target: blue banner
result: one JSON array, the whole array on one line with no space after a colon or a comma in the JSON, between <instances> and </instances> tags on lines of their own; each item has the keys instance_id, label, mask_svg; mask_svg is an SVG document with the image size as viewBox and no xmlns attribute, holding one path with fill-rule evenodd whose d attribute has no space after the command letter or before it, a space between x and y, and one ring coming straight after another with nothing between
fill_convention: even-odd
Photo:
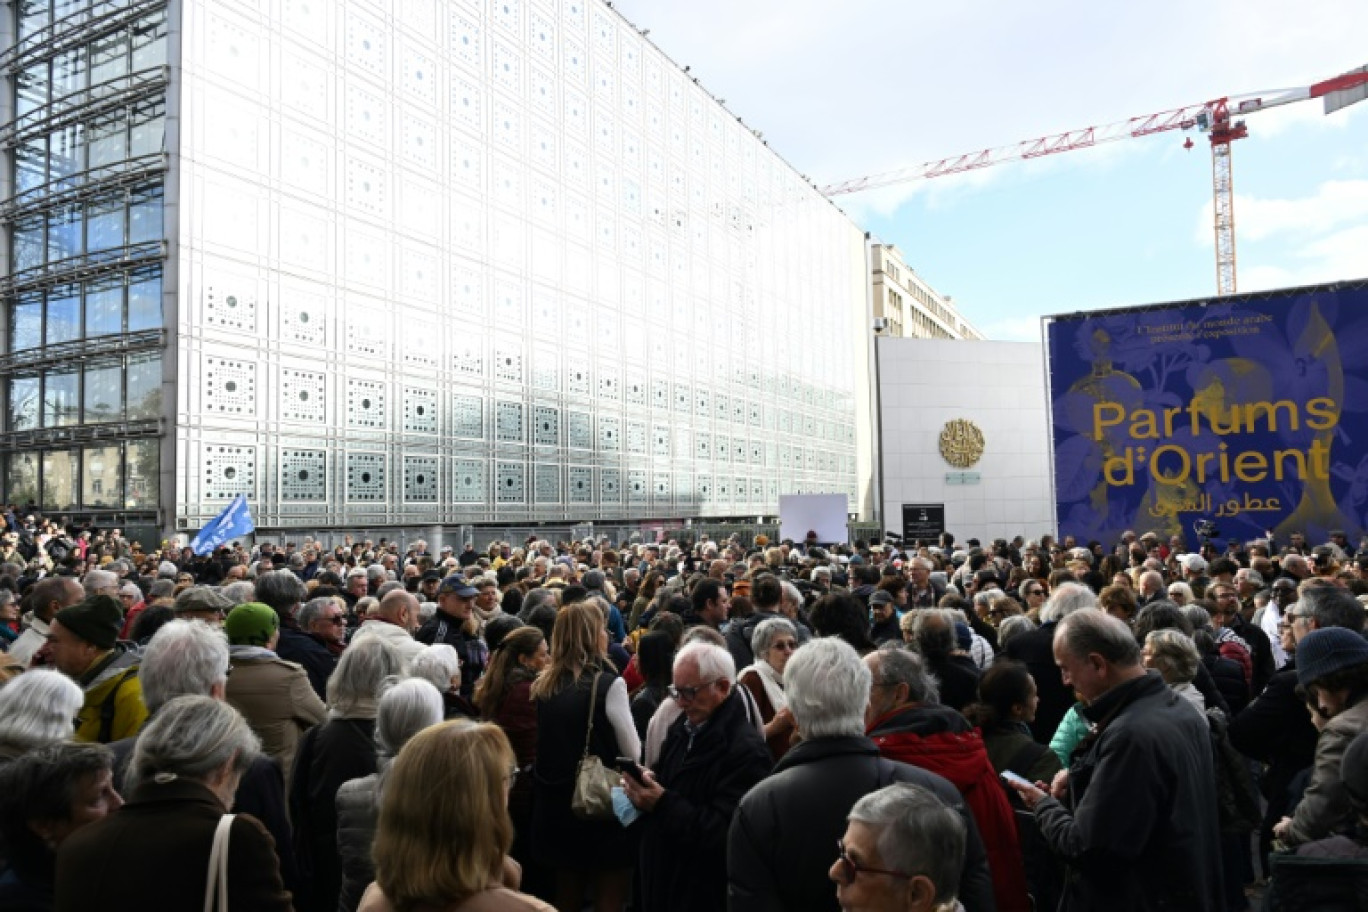
<instances>
[{"instance_id":1,"label":"blue banner","mask_svg":"<svg viewBox=\"0 0 1368 912\"><path fill-rule=\"evenodd\" d=\"M1125 530L1183 536L1195 548L1197 524L1211 523L1212 538L1246 540L1274 533L1285 543L1290 532L1303 532L1311 542L1323 542L1331 529L1345 531L1355 542L1368 524L1368 284L1322 286L1122 311L1103 311L1053 318L1048 330L1057 519L1060 535L1112 545Z\"/></svg>"},{"instance_id":2,"label":"blue banner","mask_svg":"<svg viewBox=\"0 0 1368 912\"><path fill-rule=\"evenodd\" d=\"M198 556L209 554L215 549L229 540L254 531L255 527L245 495L240 494L212 521L198 533L191 543L192 552Z\"/></svg>"}]
</instances>

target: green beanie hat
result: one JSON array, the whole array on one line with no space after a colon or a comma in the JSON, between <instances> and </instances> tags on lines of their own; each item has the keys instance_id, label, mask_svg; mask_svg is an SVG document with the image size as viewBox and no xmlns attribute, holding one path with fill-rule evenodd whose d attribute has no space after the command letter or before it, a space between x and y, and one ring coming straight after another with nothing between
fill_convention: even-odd
<instances>
[{"instance_id":1,"label":"green beanie hat","mask_svg":"<svg viewBox=\"0 0 1368 912\"><path fill-rule=\"evenodd\" d=\"M229 612L224 622L223 628L231 645L265 646L276 632L279 625L279 617L270 606L257 602L251 602L238 605Z\"/></svg>"},{"instance_id":2,"label":"green beanie hat","mask_svg":"<svg viewBox=\"0 0 1368 912\"><path fill-rule=\"evenodd\" d=\"M97 594L59 610L54 619L78 637L103 650L111 649L117 641L123 621L122 609L117 599L107 595Z\"/></svg>"}]
</instances>

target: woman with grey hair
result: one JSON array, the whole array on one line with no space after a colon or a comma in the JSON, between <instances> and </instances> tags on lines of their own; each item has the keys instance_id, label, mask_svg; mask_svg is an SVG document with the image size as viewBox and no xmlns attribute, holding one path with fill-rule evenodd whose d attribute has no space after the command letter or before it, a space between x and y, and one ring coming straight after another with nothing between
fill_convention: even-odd
<instances>
[{"instance_id":1,"label":"woman with grey hair","mask_svg":"<svg viewBox=\"0 0 1368 912\"><path fill-rule=\"evenodd\" d=\"M737 675L737 683L745 687L754 698L764 724L763 733L773 760L777 763L789 748L794 730L794 721L783 689L783 671L798 645L796 629L788 619L771 617L754 627L751 644L756 660Z\"/></svg>"},{"instance_id":2,"label":"woman with grey hair","mask_svg":"<svg viewBox=\"0 0 1368 912\"><path fill-rule=\"evenodd\" d=\"M299 908L330 912L337 910L343 875L337 850L336 794L342 783L376 773L375 723L381 686L388 677L403 675L403 658L396 648L380 637L362 636L346 649L327 685L330 721L307 730L299 746L289 788L290 816L295 829L294 849L301 871L311 871L312 892L297 903Z\"/></svg>"},{"instance_id":3,"label":"woman with grey hair","mask_svg":"<svg viewBox=\"0 0 1368 912\"><path fill-rule=\"evenodd\" d=\"M248 814L228 815L239 780L258 755L259 742L243 718L231 706L210 696L179 696L166 703L139 735L129 774L128 802L121 811L86 827L63 843L57 854L55 906L60 909L140 908L154 895L159 908L192 909L203 906L214 843L227 836L226 888L235 909L290 910L291 898L282 881L271 838L262 824Z\"/></svg>"},{"instance_id":4,"label":"woman with grey hair","mask_svg":"<svg viewBox=\"0 0 1368 912\"><path fill-rule=\"evenodd\" d=\"M1037 629L1037 625L1029 616L1021 614L1004 617L998 627L998 634L999 652L1004 651L1008 642L1018 635Z\"/></svg>"},{"instance_id":5,"label":"woman with grey hair","mask_svg":"<svg viewBox=\"0 0 1368 912\"><path fill-rule=\"evenodd\" d=\"M443 699L435 685L419 676L415 666L414 677L405 680L391 679L386 682L379 702L375 732L377 771L367 776L346 782L339 788L336 798L337 822L337 842L343 875L340 898L340 909L355 912L367 887L376 877L370 849L374 839L380 791L390 763L404 745L417 733L443 721Z\"/></svg>"},{"instance_id":6,"label":"woman with grey hair","mask_svg":"<svg viewBox=\"0 0 1368 912\"><path fill-rule=\"evenodd\" d=\"M0 766L22 755L54 742L69 740L75 731L72 722L84 703L84 692L71 679L57 670L39 668L22 674L0 689Z\"/></svg>"},{"instance_id":7,"label":"woman with grey hair","mask_svg":"<svg viewBox=\"0 0 1368 912\"><path fill-rule=\"evenodd\" d=\"M462 672L459 656L455 648L449 644L441 643L426 646L412 658L410 670L412 676L426 680L438 689L444 703L444 719L455 719L460 718L479 719L479 712L474 705L460 694Z\"/></svg>"},{"instance_id":8,"label":"woman with grey hair","mask_svg":"<svg viewBox=\"0 0 1368 912\"><path fill-rule=\"evenodd\" d=\"M1201 660L1200 653L1191 639L1179 630L1168 628L1153 631L1146 636L1141 653L1143 663L1146 667L1157 670L1172 690L1183 697L1201 712L1205 712L1205 701L1201 693L1192 683Z\"/></svg>"},{"instance_id":9,"label":"woman with grey hair","mask_svg":"<svg viewBox=\"0 0 1368 912\"><path fill-rule=\"evenodd\" d=\"M890 908L924 910L959 909L956 897L966 846L966 827L959 815L928 790L912 783L896 783L865 795L855 803L848 816L848 826L840 844L840 854L828 873L837 886L837 898L842 908ZM861 873L887 875L859 879Z\"/></svg>"}]
</instances>

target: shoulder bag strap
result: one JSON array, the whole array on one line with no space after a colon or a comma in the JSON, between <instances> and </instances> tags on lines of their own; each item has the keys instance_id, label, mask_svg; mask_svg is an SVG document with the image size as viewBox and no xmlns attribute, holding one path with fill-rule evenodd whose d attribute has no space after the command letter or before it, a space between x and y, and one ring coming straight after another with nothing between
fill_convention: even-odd
<instances>
[{"instance_id":1,"label":"shoulder bag strap","mask_svg":"<svg viewBox=\"0 0 1368 912\"><path fill-rule=\"evenodd\" d=\"M214 912L216 907L221 912L228 912L228 855L230 832L236 815L224 814L220 819L214 833L209 862L203 912Z\"/></svg>"},{"instance_id":2,"label":"shoulder bag strap","mask_svg":"<svg viewBox=\"0 0 1368 912\"><path fill-rule=\"evenodd\" d=\"M596 708L597 688L597 682L602 675L602 671L598 671L595 675L591 686L588 716L588 724L584 748L582 756L582 760L588 757L589 753L595 712Z\"/></svg>"}]
</instances>

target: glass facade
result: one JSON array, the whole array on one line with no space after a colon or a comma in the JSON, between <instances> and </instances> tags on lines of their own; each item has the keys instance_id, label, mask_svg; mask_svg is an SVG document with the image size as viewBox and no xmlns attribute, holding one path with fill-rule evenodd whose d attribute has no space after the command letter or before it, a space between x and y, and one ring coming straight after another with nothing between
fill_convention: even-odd
<instances>
[{"instance_id":1,"label":"glass facade","mask_svg":"<svg viewBox=\"0 0 1368 912\"><path fill-rule=\"evenodd\" d=\"M24 0L9 7L17 40L7 86L13 93L11 196L7 203L11 266L3 298L7 330L0 377L8 388L0 449L5 457L5 498L63 511L132 511L150 514L158 508L163 351L166 335L161 296L167 233L163 203L167 168L166 119L168 20L166 4Z\"/></svg>"},{"instance_id":2,"label":"glass facade","mask_svg":"<svg viewBox=\"0 0 1368 912\"><path fill-rule=\"evenodd\" d=\"M4 472L7 498L67 510L158 510L165 525L194 530L243 492L263 529L744 516L775 512L781 493L845 492L856 510L859 374L867 280L863 232L601 0L422 0L241 4L188 0L161 5L22 0L10 7L15 33L11 273L6 289ZM174 483L159 502L161 459L175 452Z\"/></svg>"},{"instance_id":3,"label":"glass facade","mask_svg":"<svg viewBox=\"0 0 1368 912\"><path fill-rule=\"evenodd\" d=\"M178 477L182 519L193 528L241 492L254 502L258 525L301 527L773 514L781 493L856 491L854 309L864 309L863 233L604 3L578 0L318 4L284 3L270 9L186 0L185 93L198 107L184 112L182 237L181 346L188 368L178 391L178 450L190 456Z\"/></svg>"}]
</instances>

